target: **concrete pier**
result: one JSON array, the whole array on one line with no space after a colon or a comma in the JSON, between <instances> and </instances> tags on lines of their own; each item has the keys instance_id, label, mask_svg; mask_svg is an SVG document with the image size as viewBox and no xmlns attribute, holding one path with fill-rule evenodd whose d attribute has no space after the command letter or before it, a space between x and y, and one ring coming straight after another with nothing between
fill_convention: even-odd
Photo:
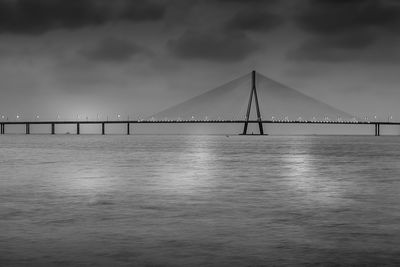
<instances>
[{"instance_id":1,"label":"concrete pier","mask_svg":"<svg viewBox=\"0 0 400 267\"><path fill-rule=\"evenodd\" d=\"M379 123L375 123L375 136L380 136L380 124Z\"/></svg>"}]
</instances>

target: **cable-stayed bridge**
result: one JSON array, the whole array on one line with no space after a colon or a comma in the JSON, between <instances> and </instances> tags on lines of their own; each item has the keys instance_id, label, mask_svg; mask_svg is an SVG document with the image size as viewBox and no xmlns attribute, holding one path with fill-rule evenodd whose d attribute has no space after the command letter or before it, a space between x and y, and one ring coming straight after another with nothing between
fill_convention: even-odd
<instances>
[{"instance_id":1,"label":"cable-stayed bridge","mask_svg":"<svg viewBox=\"0 0 400 267\"><path fill-rule=\"evenodd\" d=\"M146 124L243 124L243 129L240 134L247 135L249 124L256 124L260 135L265 135L264 124L330 124L334 125L341 124L370 125L374 126L376 136L380 136L380 125L400 125L400 122L360 120L354 116L309 96L256 72L252 72L167 109L145 119L131 120L84 120L26 121L0 121L0 134L7 134L6 125L25 125L25 134L31 134L30 125L50 125L50 134L56 134L56 125L65 124L76 124L76 134L80 134L81 124L101 124L101 134L106 134L106 124L126 124L126 134L131 134L131 125Z\"/></svg>"}]
</instances>

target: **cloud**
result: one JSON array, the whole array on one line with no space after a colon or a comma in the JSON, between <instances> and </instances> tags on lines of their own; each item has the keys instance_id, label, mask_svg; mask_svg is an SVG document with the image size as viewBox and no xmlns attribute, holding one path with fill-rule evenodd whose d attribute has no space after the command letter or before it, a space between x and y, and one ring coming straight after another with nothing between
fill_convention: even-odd
<instances>
[{"instance_id":1,"label":"cloud","mask_svg":"<svg viewBox=\"0 0 400 267\"><path fill-rule=\"evenodd\" d=\"M292 60L299 61L308 61L331 62L335 62L352 61L356 59L354 51L350 51L334 47L327 47L325 43L324 43L319 40L311 39L302 44L295 50L288 53L287 58Z\"/></svg>"},{"instance_id":2,"label":"cloud","mask_svg":"<svg viewBox=\"0 0 400 267\"><path fill-rule=\"evenodd\" d=\"M375 36L367 32L362 32L348 33L344 33L324 36L323 38L319 37L311 37L304 42L296 49L288 54L288 59L304 61L304 60L321 61L337 62L350 61L358 59L362 56L364 49L367 49L375 43Z\"/></svg>"},{"instance_id":3,"label":"cloud","mask_svg":"<svg viewBox=\"0 0 400 267\"><path fill-rule=\"evenodd\" d=\"M144 47L140 46L129 41L120 39L112 38L106 38L96 45L97 46L81 49L79 52L83 57L92 61L105 62L123 62L128 61L134 56L140 54L146 53L147 51Z\"/></svg>"},{"instance_id":4,"label":"cloud","mask_svg":"<svg viewBox=\"0 0 400 267\"><path fill-rule=\"evenodd\" d=\"M375 28L398 31L398 26L400 26L400 5L394 1L384 0L349 0L345 1L329 0L310 0L309 4L298 18L297 21L300 27L309 32L316 34L326 35L335 34L345 31L355 31Z\"/></svg>"},{"instance_id":5,"label":"cloud","mask_svg":"<svg viewBox=\"0 0 400 267\"><path fill-rule=\"evenodd\" d=\"M167 45L169 49L173 54L182 59L199 59L217 62L234 62L243 60L259 48L246 34L229 32L225 33L188 30L181 35L178 39L170 40Z\"/></svg>"},{"instance_id":6,"label":"cloud","mask_svg":"<svg viewBox=\"0 0 400 267\"><path fill-rule=\"evenodd\" d=\"M233 4L231 3L238 4L246 5L253 4L260 4L267 5L274 4L279 1L275 0L244 0L246 1L240 0L215 0L218 2L222 3L226 3Z\"/></svg>"},{"instance_id":7,"label":"cloud","mask_svg":"<svg viewBox=\"0 0 400 267\"><path fill-rule=\"evenodd\" d=\"M124 6L125 11L121 13L121 18L127 19L131 21L143 21L150 20L155 21L161 19L165 15L166 7L156 3L147 1L128 1L125 7Z\"/></svg>"},{"instance_id":8,"label":"cloud","mask_svg":"<svg viewBox=\"0 0 400 267\"><path fill-rule=\"evenodd\" d=\"M290 57L293 59L331 61L346 61L358 56L354 54L361 54L363 50L367 50L375 44L387 37L399 34L400 20L400 4L394 1L388 0L309 0L307 5L300 9L300 13L296 16L295 21L300 28L310 35L309 39L299 46L297 50L291 53ZM386 44L389 46L398 44Z\"/></svg>"},{"instance_id":9,"label":"cloud","mask_svg":"<svg viewBox=\"0 0 400 267\"><path fill-rule=\"evenodd\" d=\"M75 29L87 26L101 25L111 21L127 20L136 22L139 21L152 21L161 19L165 12L165 7L157 3L146 0L128 1L130 0L115 0L111 1L103 0L81 0L77 1L61 0L0 0L0 33L29 34L41 34L54 29Z\"/></svg>"},{"instance_id":10,"label":"cloud","mask_svg":"<svg viewBox=\"0 0 400 267\"><path fill-rule=\"evenodd\" d=\"M234 30L262 31L267 31L272 29L282 24L283 20L281 16L262 10L245 10L239 12L228 21L226 25L227 29Z\"/></svg>"}]
</instances>

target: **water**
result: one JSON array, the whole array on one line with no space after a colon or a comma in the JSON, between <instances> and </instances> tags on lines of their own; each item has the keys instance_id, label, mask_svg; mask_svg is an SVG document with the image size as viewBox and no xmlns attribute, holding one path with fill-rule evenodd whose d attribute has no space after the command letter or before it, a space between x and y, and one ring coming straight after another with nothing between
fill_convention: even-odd
<instances>
[{"instance_id":1,"label":"water","mask_svg":"<svg viewBox=\"0 0 400 267\"><path fill-rule=\"evenodd\" d=\"M361 137L339 136L311 137L169 136L29 136L0 136L0 266L244 266L275 265L340 266L357 265L386 266L400 265L400 137Z\"/></svg>"}]
</instances>

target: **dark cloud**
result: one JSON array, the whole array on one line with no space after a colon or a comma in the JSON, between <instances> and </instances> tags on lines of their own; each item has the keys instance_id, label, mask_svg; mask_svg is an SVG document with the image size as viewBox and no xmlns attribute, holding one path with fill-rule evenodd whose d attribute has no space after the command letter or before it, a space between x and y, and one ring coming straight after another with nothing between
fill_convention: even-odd
<instances>
[{"instance_id":1,"label":"dark cloud","mask_svg":"<svg viewBox=\"0 0 400 267\"><path fill-rule=\"evenodd\" d=\"M355 51L351 50L342 49L337 47L331 46L327 46L326 43L318 39L310 39L302 44L295 50L289 52L287 58L292 60L299 61L306 61L329 62L333 62L354 61L357 57Z\"/></svg>"},{"instance_id":2,"label":"dark cloud","mask_svg":"<svg viewBox=\"0 0 400 267\"><path fill-rule=\"evenodd\" d=\"M102 0L74 0L70 1L62 0L0 0L0 32L23 34L39 34L56 29L74 29L87 26L96 25L101 25L107 22L122 20L136 21L157 20L162 18L165 11L165 7L157 3L146 0L131 1L127 0L116 0L112 1Z\"/></svg>"},{"instance_id":3,"label":"dark cloud","mask_svg":"<svg viewBox=\"0 0 400 267\"><path fill-rule=\"evenodd\" d=\"M226 33L210 32L204 32L188 30L175 40L170 40L168 43L168 48L172 53L180 58L187 59L200 59L217 62L231 62L240 61L244 59L256 50L258 49L257 45L243 33L236 33L230 32Z\"/></svg>"},{"instance_id":4,"label":"dark cloud","mask_svg":"<svg viewBox=\"0 0 400 267\"><path fill-rule=\"evenodd\" d=\"M146 49L138 45L126 40L111 38L107 38L95 46L88 48L84 48L78 52L87 59L94 61L113 62L123 62L128 61L135 55L146 53Z\"/></svg>"},{"instance_id":5,"label":"dark cloud","mask_svg":"<svg viewBox=\"0 0 400 267\"><path fill-rule=\"evenodd\" d=\"M398 2L388 0L309 0L304 8L300 10L300 14L296 17L296 21L299 27L312 36L289 56L293 59L332 61L339 61L350 60L362 52L358 51L367 49L386 36L400 34L400 6Z\"/></svg>"},{"instance_id":6,"label":"dark cloud","mask_svg":"<svg viewBox=\"0 0 400 267\"><path fill-rule=\"evenodd\" d=\"M400 24L400 4L393 1L377 0L318 0L311 0L303 13L299 16L297 21L301 27L307 31L317 34L326 35L340 33L344 31L355 31L373 28L392 30L398 31Z\"/></svg>"},{"instance_id":7,"label":"dark cloud","mask_svg":"<svg viewBox=\"0 0 400 267\"><path fill-rule=\"evenodd\" d=\"M283 23L283 19L281 16L262 10L246 10L237 13L232 19L227 22L227 28L233 30L238 30L259 31L267 31L276 27Z\"/></svg>"},{"instance_id":8,"label":"dark cloud","mask_svg":"<svg viewBox=\"0 0 400 267\"><path fill-rule=\"evenodd\" d=\"M312 37L307 40L296 49L289 54L289 59L300 60L325 61L335 62L346 61L351 61L357 59L362 54L363 50L372 45L375 41L375 36L372 34L365 31L361 32L349 33L344 33L324 36L323 38L319 37Z\"/></svg>"},{"instance_id":9,"label":"dark cloud","mask_svg":"<svg viewBox=\"0 0 400 267\"><path fill-rule=\"evenodd\" d=\"M398 44L392 45L388 45L383 42L376 43L368 45L364 49L360 49L359 43L361 42L365 45L369 42L363 42L362 37L356 38L358 37L353 37L353 41L349 43L350 38L345 39L345 46L333 42L329 44L326 39L310 39L303 43L295 50L288 53L287 58L291 60L300 61L306 61L336 63L352 63L357 62L357 63L373 65L378 63L387 65L392 64L398 64L400 61L400 55L397 48Z\"/></svg>"},{"instance_id":10,"label":"dark cloud","mask_svg":"<svg viewBox=\"0 0 400 267\"><path fill-rule=\"evenodd\" d=\"M253 4L260 4L267 5L274 4L278 2L278 0L216 0L217 2L224 3L230 3L246 5L247 6Z\"/></svg>"},{"instance_id":11,"label":"dark cloud","mask_svg":"<svg viewBox=\"0 0 400 267\"><path fill-rule=\"evenodd\" d=\"M121 18L127 19L131 21L140 21L153 20L153 21L161 19L163 17L166 10L166 7L156 3L147 1L138 1L134 0L136 1L128 1L125 7L124 6L124 10L121 14Z\"/></svg>"}]
</instances>

